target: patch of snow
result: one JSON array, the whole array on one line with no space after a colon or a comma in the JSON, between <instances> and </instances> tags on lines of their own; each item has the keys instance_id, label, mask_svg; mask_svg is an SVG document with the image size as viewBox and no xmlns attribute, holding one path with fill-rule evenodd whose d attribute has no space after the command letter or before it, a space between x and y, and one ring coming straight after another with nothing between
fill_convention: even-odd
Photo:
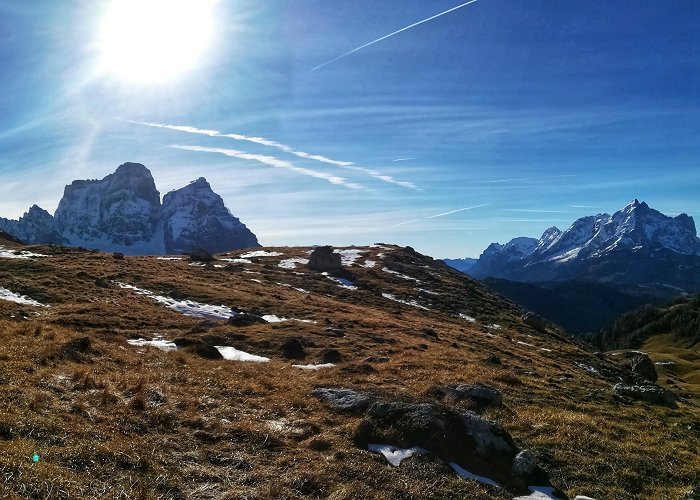
<instances>
[{"instance_id":1,"label":"patch of snow","mask_svg":"<svg viewBox=\"0 0 700 500\"><path fill-rule=\"evenodd\" d=\"M271 257L278 256L282 255L282 253L270 251L259 250L250 252L240 255L240 258L245 259L260 257Z\"/></svg>"},{"instance_id":2,"label":"patch of snow","mask_svg":"<svg viewBox=\"0 0 700 500\"><path fill-rule=\"evenodd\" d=\"M426 310L430 309L426 307L417 303L415 300L407 301L400 299L399 299L392 294L386 293L382 293L382 296L387 299L407 305L408 305L422 309Z\"/></svg>"},{"instance_id":3,"label":"patch of snow","mask_svg":"<svg viewBox=\"0 0 700 500\"><path fill-rule=\"evenodd\" d=\"M301 365L295 364L291 367L307 370L315 370L329 368L336 366L332 363L325 363L323 364L313 364Z\"/></svg>"},{"instance_id":4,"label":"patch of snow","mask_svg":"<svg viewBox=\"0 0 700 500\"><path fill-rule=\"evenodd\" d=\"M215 346L224 359L234 361L264 362L269 362L270 358L255 355L241 351L229 346Z\"/></svg>"},{"instance_id":5,"label":"patch of snow","mask_svg":"<svg viewBox=\"0 0 700 500\"><path fill-rule=\"evenodd\" d=\"M362 265L362 267L369 268L374 268L376 264L376 261L372 260L366 260Z\"/></svg>"},{"instance_id":6,"label":"patch of snow","mask_svg":"<svg viewBox=\"0 0 700 500\"><path fill-rule=\"evenodd\" d=\"M534 345L526 342L520 341L516 341L516 343L522 345L530 347L537 347Z\"/></svg>"},{"instance_id":7,"label":"patch of snow","mask_svg":"<svg viewBox=\"0 0 700 500\"><path fill-rule=\"evenodd\" d=\"M581 363L576 363L577 366L592 374L599 374L599 371L594 367Z\"/></svg>"},{"instance_id":8,"label":"patch of snow","mask_svg":"<svg viewBox=\"0 0 700 500\"><path fill-rule=\"evenodd\" d=\"M210 319L227 319L235 315L230 307L223 305L218 306L201 303L189 300L185 300L179 301L171 298L158 295L150 291L143 289L124 283L116 282L119 287L134 291L136 294L146 296L167 307L185 315Z\"/></svg>"},{"instance_id":9,"label":"patch of snow","mask_svg":"<svg viewBox=\"0 0 700 500\"><path fill-rule=\"evenodd\" d=\"M262 319L269 323L276 323L288 321L296 321L304 323L317 323L313 320L307 320L281 317L271 314L268 315L262 315Z\"/></svg>"},{"instance_id":10,"label":"patch of snow","mask_svg":"<svg viewBox=\"0 0 700 500\"><path fill-rule=\"evenodd\" d=\"M476 321L476 319L474 317L461 313L459 315L460 318L465 320L469 322L475 323Z\"/></svg>"},{"instance_id":11,"label":"patch of snow","mask_svg":"<svg viewBox=\"0 0 700 500\"><path fill-rule=\"evenodd\" d=\"M419 292L423 292L423 293L435 296L439 296L440 294L440 293L432 291L425 289L419 288Z\"/></svg>"},{"instance_id":12,"label":"patch of snow","mask_svg":"<svg viewBox=\"0 0 700 500\"><path fill-rule=\"evenodd\" d=\"M293 285L279 282L276 282L277 285L294 289L295 290L304 293L311 293L306 290L302 288L294 287Z\"/></svg>"},{"instance_id":13,"label":"patch of snow","mask_svg":"<svg viewBox=\"0 0 700 500\"><path fill-rule=\"evenodd\" d=\"M661 361L653 363L656 365L663 366L675 365L674 364L676 363L673 361Z\"/></svg>"},{"instance_id":14,"label":"patch of snow","mask_svg":"<svg viewBox=\"0 0 700 500\"><path fill-rule=\"evenodd\" d=\"M259 283L262 283L262 281L258 279L256 279L252 278L248 280Z\"/></svg>"},{"instance_id":15,"label":"patch of snow","mask_svg":"<svg viewBox=\"0 0 700 500\"><path fill-rule=\"evenodd\" d=\"M405 275L401 273L391 270L386 267L385 267L381 270L383 271L396 276L403 279L415 281L417 283L422 283L419 279Z\"/></svg>"},{"instance_id":16,"label":"patch of snow","mask_svg":"<svg viewBox=\"0 0 700 500\"><path fill-rule=\"evenodd\" d=\"M374 248L386 250L393 250L389 247L384 245L378 244L373 244L369 246L371 247L369 248Z\"/></svg>"},{"instance_id":17,"label":"patch of snow","mask_svg":"<svg viewBox=\"0 0 700 500\"><path fill-rule=\"evenodd\" d=\"M552 349L551 349L540 347L539 350L547 352L552 352Z\"/></svg>"},{"instance_id":18,"label":"patch of snow","mask_svg":"<svg viewBox=\"0 0 700 500\"><path fill-rule=\"evenodd\" d=\"M4 300L21 304L36 306L41 307L50 307L26 296L15 293L7 289L0 287L0 300Z\"/></svg>"},{"instance_id":19,"label":"patch of snow","mask_svg":"<svg viewBox=\"0 0 700 500\"><path fill-rule=\"evenodd\" d=\"M344 278L335 277L331 276L326 272L321 273L332 281L336 282L337 284L343 288L346 288L350 290L357 290L357 287L350 281Z\"/></svg>"},{"instance_id":20,"label":"patch of snow","mask_svg":"<svg viewBox=\"0 0 700 500\"><path fill-rule=\"evenodd\" d=\"M254 263L250 260L243 258L222 258L219 260L233 263L246 264L250 264Z\"/></svg>"},{"instance_id":21,"label":"patch of snow","mask_svg":"<svg viewBox=\"0 0 700 500\"><path fill-rule=\"evenodd\" d=\"M428 453L425 449L418 447L413 447L405 449L390 445L378 444L368 444L368 450L372 452L382 454L391 465L398 467L403 460L415 455L420 455Z\"/></svg>"},{"instance_id":22,"label":"patch of snow","mask_svg":"<svg viewBox=\"0 0 700 500\"><path fill-rule=\"evenodd\" d=\"M498 330L502 329L502 326L498 324L488 324L484 326L490 329Z\"/></svg>"},{"instance_id":23,"label":"patch of snow","mask_svg":"<svg viewBox=\"0 0 700 500\"><path fill-rule=\"evenodd\" d=\"M17 259L27 259L35 257L38 258L49 257L49 255L40 254L27 251L21 251L7 250L4 246L0 246L0 258Z\"/></svg>"},{"instance_id":24,"label":"patch of snow","mask_svg":"<svg viewBox=\"0 0 700 500\"><path fill-rule=\"evenodd\" d=\"M503 488L500 484L489 478L475 474L466 470L454 462L450 462L449 465L455 472L459 476L465 479L476 481L484 484L498 488Z\"/></svg>"},{"instance_id":25,"label":"patch of snow","mask_svg":"<svg viewBox=\"0 0 700 500\"><path fill-rule=\"evenodd\" d=\"M135 346L148 346L155 347L161 350L167 351L176 350L177 346L172 342L164 339L160 337L156 337L151 340L146 340L142 338L136 339L131 339L127 340L127 344Z\"/></svg>"},{"instance_id":26,"label":"patch of snow","mask_svg":"<svg viewBox=\"0 0 700 500\"><path fill-rule=\"evenodd\" d=\"M157 257L156 260L173 261L179 261L183 259L182 257ZM224 260L223 258L222 260Z\"/></svg>"},{"instance_id":27,"label":"patch of snow","mask_svg":"<svg viewBox=\"0 0 700 500\"><path fill-rule=\"evenodd\" d=\"M189 266L198 267L206 267L207 265L206 263L200 262L193 262L188 264Z\"/></svg>"},{"instance_id":28,"label":"patch of snow","mask_svg":"<svg viewBox=\"0 0 700 500\"><path fill-rule=\"evenodd\" d=\"M303 258L291 258L282 260L278 263L278 267L288 269L296 269L297 264L305 265L309 263L309 259Z\"/></svg>"},{"instance_id":29,"label":"patch of snow","mask_svg":"<svg viewBox=\"0 0 700 500\"><path fill-rule=\"evenodd\" d=\"M357 259L365 253L365 251L356 249L346 249L340 250L336 249L335 253L338 253L341 257L341 264L345 266L350 266L354 264Z\"/></svg>"}]
</instances>

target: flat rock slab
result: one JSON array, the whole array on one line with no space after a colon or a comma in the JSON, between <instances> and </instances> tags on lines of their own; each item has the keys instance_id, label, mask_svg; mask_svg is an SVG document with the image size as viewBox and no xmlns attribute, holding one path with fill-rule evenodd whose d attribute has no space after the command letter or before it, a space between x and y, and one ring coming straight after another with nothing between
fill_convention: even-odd
<instances>
[{"instance_id":1,"label":"flat rock slab","mask_svg":"<svg viewBox=\"0 0 700 500\"><path fill-rule=\"evenodd\" d=\"M317 388L312 391L313 395L326 402L334 409L354 413L360 413L367 409L375 400L374 397L349 389L321 388Z\"/></svg>"}]
</instances>

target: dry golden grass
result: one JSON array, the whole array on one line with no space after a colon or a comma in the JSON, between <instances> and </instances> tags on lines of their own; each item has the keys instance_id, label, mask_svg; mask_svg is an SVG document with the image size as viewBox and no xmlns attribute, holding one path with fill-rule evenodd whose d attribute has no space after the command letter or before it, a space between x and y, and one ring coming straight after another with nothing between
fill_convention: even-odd
<instances>
[{"instance_id":1,"label":"dry golden grass","mask_svg":"<svg viewBox=\"0 0 700 500\"><path fill-rule=\"evenodd\" d=\"M360 418L334 412L310 394L316 386L348 387L389 398L430 401L432 387L450 383L486 383L502 391L505 405L486 414L501 421L521 447L536 450L555 483L569 494L585 494L598 498L676 498L693 484L700 469L698 414L696 403L682 403L677 410L620 402L609 395L612 382L575 364L614 367L613 361L596 357L592 350L567 339L560 332L538 333L519 322L519 309L469 279L420 256L397 249L364 249L377 264L374 268L350 266L360 290L344 290L325 277L301 268L292 270L276 267L281 258L303 256L308 249L276 248L285 256L259 258L232 271L221 260L204 267L146 257L113 258L108 254L42 247L36 250L53 256L44 259L0 261L0 285L51 305L41 309L0 300L0 497L5 498L395 498L510 498L452 474L441 463L409 459L394 469L380 456L352 446L352 438ZM239 327L182 315L114 284L116 280L166 295L316 322L291 321ZM264 364L202 359L187 349L171 352L126 344L129 338L159 336L169 339L184 337L270 357L273 361ZM337 349L344 359L332 369L309 371L292 368L292 363L320 363L323 349ZM303 362L283 359L283 342L293 337L303 338L307 354ZM66 351L66 343L87 336L92 340L88 352ZM427 305L428 311L382 298L382 292ZM422 280L420 285L382 271L384 266ZM369 356L388 356L387 363L365 363ZM478 318L475 324L453 316L459 312ZM418 294L418 287L440 294ZM41 457L37 464L30 459L35 452ZM499 356L501 365L487 358Z\"/></svg>"}]
</instances>

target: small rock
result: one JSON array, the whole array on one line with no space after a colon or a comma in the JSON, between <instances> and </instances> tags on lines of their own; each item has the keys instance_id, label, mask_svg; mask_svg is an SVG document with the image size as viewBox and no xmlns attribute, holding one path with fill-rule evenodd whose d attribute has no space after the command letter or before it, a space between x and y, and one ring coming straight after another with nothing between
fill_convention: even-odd
<instances>
[{"instance_id":1,"label":"small rock","mask_svg":"<svg viewBox=\"0 0 700 500\"><path fill-rule=\"evenodd\" d=\"M322 363L337 363L342 360L342 356L340 352L336 349L330 348L325 348L321 353L321 359Z\"/></svg>"},{"instance_id":2,"label":"small rock","mask_svg":"<svg viewBox=\"0 0 700 500\"><path fill-rule=\"evenodd\" d=\"M547 327L547 321L542 317L530 312L528 312L521 317L522 321L527 325L540 332L545 332Z\"/></svg>"},{"instance_id":3,"label":"small rock","mask_svg":"<svg viewBox=\"0 0 700 500\"><path fill-rule=\"evenodd\" d=\"M334 253L332 246L322 246L314 249L310 255L307 267L312 270L321 272L325 272L337 270L341 268L341 255Z\"/></svg>"},{"instance_id":4,"label":"small rock","mask_svg":"<svg viewBox=\"0 0 700 500\"><path fill-rule=\"evenodd\" d=\"M282 355L287 359L301 359L305 358L306 354L303 343L300 339L296 337L292 337L287 339L282 346Z\"/></svg>"},{"instance_id":5,"label":"small rock","mask_svg":"<svg viewBox=\"0 0 700 500\"><path fill-rule=\"evenodd\" d=\"M636 386L619 383L612 388L612 393L619 396L627 397L634 400L638 400L647 402L651 404L666 406L673 408L677 408L676 398L671 392L655 385L640 385Z\"/></svg>"},{"instance_id":6,"label":"small rock","mask_svg":"<svg viewBox=\"0 0 700 500\"><path fill-rule=\"evenodd\" d=\"M227 320L227 324L238 327L245 327L250 326L256 324L262 324L267 322L261 317L253 314L241 313L232 316Z\"/></svg>"},{"instance_id":7,"label":"small rock","mask_svg":"<svg viewBox=\"0 0 700 500\"><path fill-rule=\"evenodd\" d=\"M528 450L523 450L517 454L513 461L512 466L512 472L517 476L527 476L531 474L535 470L537 463L534 455Z\"/></svg>"},{"instance_id":8,"label":"small rock","mask_svg":"<svg viewBox=\"0 0 700 500\"><path fill-rule=\"evenodd\" d=\"M95 286L102 288L106 288L109 287L109 282L103 278L97 277L94 282Z\"/></svg>"},{"instance_id":9,"label":"small rock","mask_svg":"<svg viewBox=\"0 0 700 500\"><path fill-rule=\"evenodd\" d=\"M493 355L490 355L485 361L486 363L496 365L502 365L502 363L501 359L497 356Z\"/></svg>"},{"instance_id":10,"label":"small rock","mask_svg":"<svg viewBox=\"0 0 700 500\"><path fill-rule=\"evenodd\" d=\"M203 358L212 360L223 359L223 357L219 351L213 346L209 345L200 344L195 346L194 351L197 355Z\"/></svg>"},{"instance_id":11,"label":"small rock","mask_svg":"<svg viewBox=\"0 0 700 500\"><path fill-rule=\"evenodd\" d=\"M488 386L480 384L472 385L462 384L460 385L450 385L438 388L439 393L456 401L461 401L467 399L485 407L496 407L502 404L502 394L497 390Z\"/></svg>"},{"instance_id":12,"label":"small rock","mask_svg":"<svg viewBox=\"0 0 700 500\"><path fill-rule=\"evenodd\" d=\"M195 262L210 262L214 260L213 255L208 251L204 249L200 249L189 252L189 260Z\"/></svg>"},{"instance_id":13,"label":"small rock","mask_svg":"<svg viewBox=\"0 0 700 500\"><path fill-rule=\"evenodd\" d=\"M700 486L697 486L686 492L682 500L700 500Z\"/></svg>"},{"instance_id":14,"label":"small rock","mask_svg":"<svg viewBox=\"0 0 700 500\"><path fill-rule=\"evenodd\" d=\"M345 337L344 328L328 327L323 330L329 335L331 336L340 338Z\"/></svg>"},{"instance_id":15,"label":"small rock","mask_svg":"<svg viewBox=\"0 0 700 500\"><path fill-rule=\"evenodd\" d=\"M638 374L647 380L654 383L658 380L658 375L654 364L646 354L642 354L635 356L630 362L631 371Z\"/></svg>"},{"instance_id":16,"label":"small rock","mask_svg":"<svg viewBox=\"0 0 700 500\"><path fill-rule=\"evenodd\" d=\"M374 397L349 389L317 388L311 393L316 397L325 401L332 407L337 410L346 411L354 413L359 413L365 410L374 401Z\"/></svg>"},{"instance_id":17,"label":"small rock","mask_svg":"<svg viewBox=\"0 0 700 500\"><path fill-rule=\"evenodd\" d=\"M390 361L390 358L386 357L376 356L371 356L363 360L367 363L386 363Z\"/></svg>"},{"instance_id":18,"label":"small rock","mask_svg":"<svg viewBox=\"0 0 700 500\"><path fill-rule=\"evenodd\" d=\"M116 260L123 260L124 258L124 254L120 252L116 252L112 254L112 257Z\"/></svg>"}]
</instances>

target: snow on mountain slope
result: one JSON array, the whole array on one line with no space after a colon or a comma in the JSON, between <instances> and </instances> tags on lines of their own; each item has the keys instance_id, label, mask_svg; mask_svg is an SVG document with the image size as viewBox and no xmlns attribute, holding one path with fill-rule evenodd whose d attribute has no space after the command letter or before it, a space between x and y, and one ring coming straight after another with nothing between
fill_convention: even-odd
<instances>
[{"instance_id":1,"label":"snow on mountain slope","mask_svg":"<svg viewBox=\"0 0 700 500\"><path fill-rule=\"evenodd\" d=\"M0 228L24 242L28 244L46 243L53 244L64 244L68 241L58 233L55 226L53 217L46 211L34 204L19 220L13 220L0 218Z\"/></svg>"},{"instance_id":2,"label":"snow on mountain slope","mask_svg":"<svg viewBox=\"0 0 700 500\"><path fill-rule=\"evenodd\" d=\"M697 236L693 219L684 213L672 218L635 199L625 207L612 215L601 214L579 218L565 232L554 228L547 229L539 240L528 238L516 238L504 245L493 243L482 254L471 270L472 276L483 277L490 276L519 281L543 281L582 278L610 282L640 282L646 279L659 280L680 286L700 286L700 240Z\"/></svg>"}]
</instances>

